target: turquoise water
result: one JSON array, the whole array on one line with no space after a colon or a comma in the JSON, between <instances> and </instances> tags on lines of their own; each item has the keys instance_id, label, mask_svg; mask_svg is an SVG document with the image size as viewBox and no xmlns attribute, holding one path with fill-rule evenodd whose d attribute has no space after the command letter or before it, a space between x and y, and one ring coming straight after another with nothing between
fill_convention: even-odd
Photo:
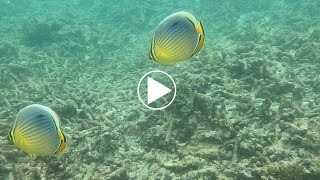
<instances>
[{"instance_id":1,"label":"turquoise water","mask_svg":"<svg viewBox=\"0 0 320 180\"><path fill-rule=\"evenodd\" d=\"M108 1L96 0L92 1L76 0L68 1L0 0L0 179L209 179L320 179L320 140L319 129L320 79L319 75L320 59L320 2L316 0L300 1L287 0L255 1L234 0L222 1L199 0L179 1ZM44 104L54 110L61 116L61 128L69 141L67 151L57 156L40 156L28 155L9 143L6 136L19 110L32 103ZM206 36L204 48L196 55L187 61L167 66L148 60L150 41L157 25L168 15L181 10L189 11L202 20ZM162 70L171 75L177 84L177 96L169 107L161 111L153 111L142 105L137 95L137 86L140 78L146 73L153 70Z\"/></svg>"}]
</instances>

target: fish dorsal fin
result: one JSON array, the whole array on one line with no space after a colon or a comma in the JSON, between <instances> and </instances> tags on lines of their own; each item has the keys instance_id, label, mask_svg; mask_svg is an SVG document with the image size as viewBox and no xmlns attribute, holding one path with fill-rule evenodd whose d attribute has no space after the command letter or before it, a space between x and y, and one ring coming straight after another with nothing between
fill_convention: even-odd
<instances>
[{"instance_id":1,"label":"fish dorsal fin","mask_svg":"<svg viewBox=\"0 0 320 180\"><path fill-rule=\"evenodd\" d=\"M199 22L195 24L195 29L197 33L203 36L205 36L205 34L203 26L202 21L199 21Z\"/></svg>"},{"instance_id":2,"label":"fish dorsal fin","mask_svg":"<svg viewBox=\"0 0 320 180\"><path fill-rule=\"evenodd\" d=\"M66 147L66 138L65 136L59 128L58 131L58 135L60 139L60 144L58 148L54 154L60 154Z\"/></svg>"},{"instance_id":3,"label":"fish dorsal fin","mask_svg":"<svg viewBox=\"0 0 320 180\"><path fill-rule=\"evenodd\" d=\"M196 47L194 51L191 55L190 57L191 57L199 52L202 48L204 44L204 40L205 34L202 22L201 20L199 21L192 15L190 13L186 12L182 12L185 17L193 24L195 30L198 35L198 42Z\"/></svg>"},{"instance_id":4,"label":"fish dorsal fin","mask_svg":"<svg viewBox=\"0 0 320 180\"><path fill-rule=\"evenodd\" d=\"M192 56L198 53L202 48L204 44L204 39L205 35L203 26L201 21L198 22L200 23L195 24L195 29L196 31L199 35L199 37L197 45L193 53L192 52Z\"/></svg>"}]
</instances>

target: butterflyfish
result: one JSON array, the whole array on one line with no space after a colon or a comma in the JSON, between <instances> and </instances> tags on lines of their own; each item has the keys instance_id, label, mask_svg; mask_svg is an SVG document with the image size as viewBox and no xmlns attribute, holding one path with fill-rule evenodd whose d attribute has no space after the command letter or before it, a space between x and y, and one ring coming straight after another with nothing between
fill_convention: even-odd
<instances>
[{"instance_id":1,"label":"butterflyfish","mask_svg":"<svg viewBox=\"0 0 320 180\"><path fill-rule=\"evenodd\" d=\"M59 154L65 150L66 146L66 138L64 134L61 130L59 124L60 119L56 112L48 107L42 105L36 104L32 104L21 109L18 113L16 118L13 123L8 135L9 140L16 146L23 151L29 154L42 155L52 155Z\"/></svg>"},{"instance_id":2,"label":"butterflyfish","mask_svg":"<svg viewBox=\"0 0 320 180\"><path fill-rule=\"evenodd\" d=\"M153 36L149 53L149 59L153 60L161 64L174 64L185 60L190 58L194 55L198 53L204 45L205 35L203 26L201 21L189 12L182 11L170 15L160 22Z\"/></svg>"}]
</instances>

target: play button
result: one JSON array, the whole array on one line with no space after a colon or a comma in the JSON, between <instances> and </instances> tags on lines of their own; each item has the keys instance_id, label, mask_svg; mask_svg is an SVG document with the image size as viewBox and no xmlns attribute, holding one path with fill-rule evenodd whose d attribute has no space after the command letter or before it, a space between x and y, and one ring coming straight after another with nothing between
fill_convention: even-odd
<instances>
[{"instance_id":1,"label":"play button","mask_svg":"<svg viewBox=\"0 0 320 180\"><path fill-rule=\"evenodd\" d=\"M145 74L140 80L138 84L138 88L137 90L138 96L143 105L150 109L155 110L160 110L165 108L169 106L173 101L176 95L176 85L172 77L168 74L164 72L159 70L154 70L156 71L151 71Z\"/></svg>"},{"instance_id":2,"label":"play button","mask_svg":"<svg viewBox=\"0 0 320 180\"><path fill-rule=\"evenodd\" d=\"M148 78L148 84L147 82L148 90L148 104L149 104L163 96L172 91L172 90L168 88L162 84L149 77Z\"/></svg>"}]
</instances>

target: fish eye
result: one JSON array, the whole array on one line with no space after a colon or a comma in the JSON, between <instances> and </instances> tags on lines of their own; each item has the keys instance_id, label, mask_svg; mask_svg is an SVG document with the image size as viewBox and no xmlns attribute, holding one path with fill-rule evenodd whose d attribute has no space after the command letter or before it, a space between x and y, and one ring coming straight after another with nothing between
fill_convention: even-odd
<instances>
[{"instance_id":1,"label":"fish eye","mask_svg":"<svg viewBox=\"0 0 320 180\"><path fill-rule=\"evenodd\" d=\"M171 27L177 26L180 22L176 22L172 24Z\"/></svg>"}]
</instances>

